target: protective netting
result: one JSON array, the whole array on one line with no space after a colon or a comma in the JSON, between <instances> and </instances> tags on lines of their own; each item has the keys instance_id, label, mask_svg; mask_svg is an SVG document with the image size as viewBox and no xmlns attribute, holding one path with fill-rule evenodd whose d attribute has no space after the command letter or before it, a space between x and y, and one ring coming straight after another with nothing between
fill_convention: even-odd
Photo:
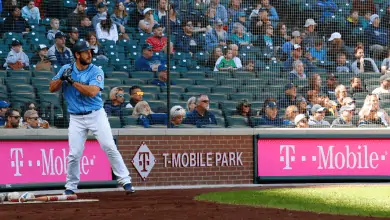
<instances>
[{"instance_id":1,"label":"protective netting","mask_svg":"<svg viewBox=\"0 0 390 220\"><path fill-rule=\"evenodd\" d=\"M52 128L67 128L69 121L68 104L61 92L49 93L49 85L51 80L63 65L73 62L72 47L76 41L87 41L93 52L92 62L105 72L105 84L101 96L112 127L180 127L191 128L226 127L231 128L244 127L386 127L390 121L387 113L390 109L390 58L389 50L390 2L382 0L355 0L351 1L329 0L195 0L169 1L165 0L109 1L62 0L2 1L2 42L0 46L0 59L4 64L0 74L0 101L0 107L5 107L9 104L19 112L10 111L4 116L6 108L0 110L0 119L8 120L8 126L31 127L10 116L19 115L27 122L34 121L33 112L25 113L33 102L41 120L47 120Z\"/></svg>"}]
</instances>

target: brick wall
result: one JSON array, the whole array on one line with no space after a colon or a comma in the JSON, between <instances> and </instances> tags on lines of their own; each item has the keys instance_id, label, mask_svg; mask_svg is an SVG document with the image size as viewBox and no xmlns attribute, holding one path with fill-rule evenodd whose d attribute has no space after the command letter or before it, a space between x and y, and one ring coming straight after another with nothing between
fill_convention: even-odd
<instances>
[{"instance_id":1,"label":"brick wall","mask_svg":"<svg viewBox=\"0 0 390 220\"><path fill-rule=\"evenodd\" d=\"M253 183L253 136L148 136L123 136L119 135L117 144L131 173L132 180L135 186L156 186L179 185L230 184L248 184ZM135 161L143 176L149 171L150 172L146 179L142 179L132 162L135 156ZM148 148L155 158L155 163L150 171L150 166L154 163L150 160L151 154L145 155ZM142 142L145 142L147 148L143 147L137 155L137 152Z\"/></svg>"}]
</instances>

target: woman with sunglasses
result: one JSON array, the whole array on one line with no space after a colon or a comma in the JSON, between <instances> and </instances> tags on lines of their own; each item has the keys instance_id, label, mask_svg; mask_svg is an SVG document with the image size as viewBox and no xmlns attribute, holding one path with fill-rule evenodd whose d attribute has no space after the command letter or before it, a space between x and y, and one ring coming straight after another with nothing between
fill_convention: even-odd
<instances>
[{"instance_id":1,"label":"woman with sunglasses","mask_svg":"<svg viewBox=\"0 0 390 220\"><path fill-rule=\"evenodd\" d=\"M248 100L244 99L237 104L236 109L235 115L243 116L244 117L246 122L248 126L252 127L253 125L251 120L252 114L251 108L251 104Z\"/></svg>"},{"instance_id":2,"label":"woman with sunglasses","mask_svg":"<svg viewBox=\"0 0 390 220\"><path fill-rule=\"evenodd\" d=\"M140 20L139 23L139 28L138 28L140 33L151 34L153 29L153 26L156 24L158 24L158 22L154 20L154 14L153 16L154 10L150 8L145 8L143 12L144 16L144 19Z\"/></svg>"},{"instance_id":3,"label":"woman with sunglasses","mask_svg":"<svg viewBox=\"0 0 390 220\"><path fill-rule=\"evenodd\" d=\"M126 107L124 103L125 99L124 94L124 89L119 87L115 87L111 89L110 94L110 100L108 101L104 104L104 108L107 114L107 116L120 116L121 120L122 120L123 115L121 110L125 108Z\"/></svg>"}]
</instances>

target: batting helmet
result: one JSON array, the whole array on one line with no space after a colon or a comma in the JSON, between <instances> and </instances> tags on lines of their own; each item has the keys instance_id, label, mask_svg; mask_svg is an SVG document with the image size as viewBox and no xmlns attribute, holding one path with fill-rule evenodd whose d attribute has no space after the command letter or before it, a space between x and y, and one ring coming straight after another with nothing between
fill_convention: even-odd
<instances>
[{"instance_id":1,"label":"batting helmet","mask_svg":"<svg viewBox=\"0 0 390 220\"><path fill-rule=\"evenodd\" d=\"M76 42L73 46L72 51L74 55L77 52L81 52L89 50L91 50L91 49L88 45L86 41L80 41Z\"/></svg>"}]
</instances>

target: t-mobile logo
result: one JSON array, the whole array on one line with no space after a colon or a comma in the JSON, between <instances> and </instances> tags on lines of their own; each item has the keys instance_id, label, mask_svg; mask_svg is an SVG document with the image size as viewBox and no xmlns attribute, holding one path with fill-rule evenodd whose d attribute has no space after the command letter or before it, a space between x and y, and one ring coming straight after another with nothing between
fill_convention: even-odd
<instances>
[{"instance_id":1,"label":"t-mobile logo","mask_svg":"<svg viewBox=\"0 0 390 220\"><path fill-rule=\"evenodd\" d=\"M292 164L290 163L295 161L295 155L294 157L295 151L295 146L293 145L280 145L280 162L284 162L285 164L284 170L290 170L293 168L289 165Z\"/></svg>"},{"instance_id":2,"label":"t-mobile logo","mask_svg":"<svg viewBox=\"0 0 390 220\"><path fill-rule=\"evenodd\" d=\"M23 167L23 160L22 160L24 156L23 155L23 149L21 148L12 148L10 152L11 155L10 156L12 161L11 162L11 167L14 167L16 169L14 175L15 176L22 176L22 174L20 172L20 168Z\"/></svg>"}]
</instances>

